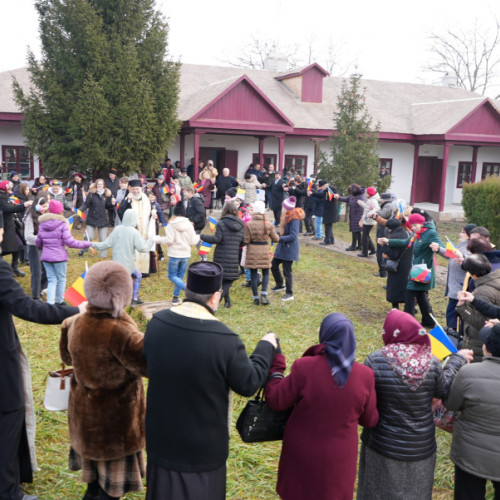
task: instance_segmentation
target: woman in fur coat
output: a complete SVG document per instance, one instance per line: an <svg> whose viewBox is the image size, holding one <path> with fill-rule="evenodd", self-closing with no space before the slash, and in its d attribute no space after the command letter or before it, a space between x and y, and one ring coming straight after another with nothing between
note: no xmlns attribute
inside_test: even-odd
<svg viewBox="0 0 500 500"><path fill-rule="evenodd" d="M293 287L292 266L293 262L299 260L300 247L298 237L301 221L305 216L304 211L300 208L296 208L296 198L291 196L282 202L282 206L284 210L281 216L280 229L281 234L279 240L274 256L271 269L276 285L272 290L276 292L286 290L282 298L283 302L294 300L293 291ZM286 288L283 283L283 277L278 266L282 265Z"/></svg>
<svg viewBox="0 0 500 500"><path fill-rule="evenodd" d="M98 179L89 187L89 193L85 201L80 207L81 212L88 210L86 221L86 229L85 240L93 241L97 229L99 240L101 242L106 241L108 234L108 210L114 206L115 201L110 190L105 187L104 179ZM107 251L101 251L99 257L107 258ZM83 250L78 254L83 256Z"/></svg>
<svg viewBox="0 0 500 500"><path fill-rule="evenodd" d="M93 265L87 273L84 283L85 294L89 303L86 312L63 321L60 342L61 361L74 367L69 401L68 416L70 445L70 470L82 470L82 481L89 484L84 500L118 498L130 491L141 491L144 474L145 418L145 402L142 377L147 375L146 366L142 354L143 336L132 319L123 310L130 304L132 293L132 281L129 270L117 262L105 261Z"/></svg>

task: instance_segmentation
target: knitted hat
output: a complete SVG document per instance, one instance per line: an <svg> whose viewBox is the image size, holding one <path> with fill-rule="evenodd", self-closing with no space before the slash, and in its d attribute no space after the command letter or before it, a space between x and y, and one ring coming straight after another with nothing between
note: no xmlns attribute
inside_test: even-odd
<svg viewBox="0 0 500 500"><path fill-rule="evenodd" d="M63 211L63 207L64 208L62 203L54 199L51 199L49 203L49 213L55 214L59 214Z"/></svg>
<svg viewBox="0 0 500 500"><path fill-rule="evenodd" d="M219 263L204 261L200 261L191 264L188 268L186 288L192 292L203 295L212 294L219 290L222 285L222 267Z"/></svg>
<svg viewBox="0 0 500 500"><path fill-rule="evenodd" d="M163 175L159 175L157 178L157 180L162 181L166 180L165 179Z"/></svg>
<svg viewBox="0 0 500 500"><path fill-rule="evenodd" d="M6 180L0 182L0 190L4 191L8 191L9 187L11 183L10 181Z"/></svg>
<svg viewBox="0 0 500 500"><path fill-rule="evenodd" d="M265 212L265 203L262 201L259 200L251 204L253 211L258 214L264 214Z"/></svg>
<svg viewBox="0 0 500 500"><path fill-rule="evenodd" d="M481 339L486 346L487 350L495 357L500 357L500 324L497 324L492 327L484 327L480 330L479 334Z"/></svg>
<svg viewBox="0 0 500 500"><path fill-rule="evenodd" d="M11 179L15 176L18 175L19 177L19 173L16 171L11 171L9 175L9 179Z"/></svg>
<svg viewBox="0 0 500 500"><path fill-rule="evenodd" d="M234 187L229 189L226 191L226 196L230 198L232 198L236 197L237 193L237 189L238 188Z"/></svg>
<svg viewBox="0 0 500 500"><path fill-rule="evenodd" d="M416 224L423 224L426 222L425 217L422 216L422 215L415 213L410 216L408 220L409 225Z"/></svg>
<svg viewBox="0 0 500 500"><path fill-rule="evenodd" d="M368 188L367 189L367 193L369 197L372 197L376 195L377 193L376 189L374 187L370 187Z"/></svg>
<svg viewBox="0 0 500 500"><path fill-rule="evenodd" d="M470 236L472 230L478 226L475 224L469 224L465 226L464 227L463 229L467 235Z"/></svg>
<svg viewBox="0 0 500 500"><path fill-rule="evenodd" d="M95 264L90 268L86 274L84 282L84 287L85 295L90 305L102 309L111 311L112 316L116 318L120 316L124 308L130 304L132 296L132 281L130 273L122 264L112 261L103 261Z"/></svg>
<svg viewBox="0 0 500 500"><path fill-rule="evenodd" d="M295 196L290 196L290 197L282 202L282 207L286 209L286 210L290 210L294 209L296 205L296 201L297 201Z"/></svg>

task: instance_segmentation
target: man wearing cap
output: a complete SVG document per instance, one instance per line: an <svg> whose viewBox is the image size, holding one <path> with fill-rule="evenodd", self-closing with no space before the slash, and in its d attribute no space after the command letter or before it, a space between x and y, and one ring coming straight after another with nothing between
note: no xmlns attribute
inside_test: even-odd
<svg viewBox="0 0 500 500"><path fill-rule="evenodd" d="M188 169L184 167L180 169L179 179L179 183L181 187L183 190L188 187L192 186L192 182L191 178L188 174Z"/></svg>
<svg viewBox="0 0 500 500"><path fill-rule="evenodd" d="M222 283L222 266L213 262L195 262L189 266L184 302L174 309L166 309L154 314L146 329L143 352L147 364L149 380L146 419L146 434L148 461L147 470L147 500L169 498L180 500L220 500L225 498L226 461L228 456L229 440L228 424L230 403L230 390L247 397L255 393L265 380L277 346L274 334L268 333L258 343L252 355L248 357L244 345L239 336L215 317L219 302Z"/></svg>
<svg viewBox="0 0 500 500"><path fill-rule="evenodd" d="M116 199L119 187L118 170L115 168L110 168L107 179L105 179L105 186L111 191L112 197ZM108 209L108 216L109 226L112 227L114 226L116 210L114 206Z"/></svg>
<svg viewBox="0 0 500 500"><path fill-rule="evenodd" d="M500 405L497 398L500 393L500 324L490 325L480 329L479 335L482 342L483 358L481 362L463 366L455 377L446 402L446 409L461 412L457 419L454 430L450 456L455 465L455 476L454 499L465 500L485 498L486 482L492 480L495 492L495 498L500 498Z"/></svg>

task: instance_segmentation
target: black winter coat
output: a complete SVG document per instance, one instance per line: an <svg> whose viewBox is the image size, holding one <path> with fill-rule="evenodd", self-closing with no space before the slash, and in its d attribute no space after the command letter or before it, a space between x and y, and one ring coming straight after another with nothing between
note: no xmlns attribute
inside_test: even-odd
<svg viewBox="0 0 500 500"><path fill-rule="evenodd" d="M4 225L4 234L1 246L2 254L9 254L18 251L19 243L16 236L16 228L15 221L17 213L24 213L25 209L24 204L14 204L8 201L10 195L4 191L0 191L0 209L3 213Z"/></svg>
<svg viewBox="0 0 500 500"><path fill-rule="evenodd" d="M289 193L290 196L295 196L297 200L296 204L296 208L304 208L305 202L307 195L307 186L308 185L303 182L297 185L293 184L291 188L290 186Z"/></svg>
<svg viewBox="0 0 500 500"><path fill-rule="evenodd" d="M206 221L206 212L204 204L202 199L199 194L195 193L195 195L188 201L186 209L186 216L194 225L195 230L199 232L205 227Z"/></svg>
<svg viewBox="0 0 500 500"><path fill-rule="evenodd" d="M272 197L272 201L271 208L274 212L274 210L279 210L283 201L284 197L284 193L283 188L286 187L286 182L281 178L277 183L273 180L271 185Z"/></svg>
<svg viewBox="0 0 500 500"><path fill-rule="evenodd" d="M96 192L89 192L84 204L80 206L80 210L83 211L88 209L86 222L88 226L92 226L100 228L108 226L108 222L107 209L113 208L111 200L111 194L109 190L105 190L105 194L101 196Z"/></svg>
<svg viewBox="0 0 500 500"><path fill-rule="evenodd" d="M328 190L323 191L319 191L315 193L311 193L314 198L321 199L323 203L323 224L330 224L338 222L339 218L338 205L337 201L333 196L331 202L329 195ZM330 188L334 194L338 191L334 188Z"/></svg>
<svg viewBox="0 0 500 500"><path fill-rule="evenodd" d="M436 451L435 432L435 427L431 405L433 398L445 398L448 394L455 375L466 362L465 358L457 354L452 355L444 370L437 358L433 357L427 375L421 385L414 391L404 384L385 359L382 353L379 349L368 356L364 363L375 372L375 387L377 395L377 406L379 413L379 419L377 425L371 429L365 428L362 434L363 443L379 454L392 459L404 461L414 461L423 460L429 457Z"/></svg>
<svg viewBox="0 0 500 500"><path fill-rule="evenodd" d="M382 253L386 254L391 260L399 260L398 268L396 272L388 271L386 298L387 301L393 303L404 303L405 301L408 279L413 260L413 247L390 247L387 245L382 245ZM403 226L392 231L389 235L389 239L405 239L410 235Z"/></svg>
<svg viewBox="0 0 500 500"><path fill-rule="evenodd" d="M216 244L213 257L213 261L219 263L223 268L223 280L233 281L239 278L239 248L243 245L244 233L244 224L242 220L235 216L231 215L226 215L217 223L214 235L206 234L200 234L202 240L212 244Z"/></svg>
<svg viewBox="0 0 500 500"><path fill-rule="evenodd" d="M0 289L0 413L18 410L24 406L24 390L21 367L20 354L20 344L13 320L12 315L28 321L45 324L57 324L62 322L65 318L78 313L78 308L67 306L50 305L42 301L33 299L26 294L14 278L10 265L0 259L0 281L3 285Z"/></svg>

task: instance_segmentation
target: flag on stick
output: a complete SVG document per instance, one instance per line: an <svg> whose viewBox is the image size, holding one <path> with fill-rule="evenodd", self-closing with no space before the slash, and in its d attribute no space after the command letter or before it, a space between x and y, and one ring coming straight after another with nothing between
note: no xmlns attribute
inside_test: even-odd
<svg viewBox="0 0 500 500"><path fill-rule="evenodd" d="M170 193L170 188L168 186L164 186L162 189L163 194L165 194L165 195Z"/></svg>
<svg viewBox="0 0 500 500"><path fill-rule="evenodd" d="M65 292L64 297L70 304L76 307L83 302L87 300L85 295L84 288L84 281L87 269L82 273L82 275L75 280L69 289Z"/></svg>
<svg viewBox="0 0 500 500"><path fill-rule="evenodd" d="M86 220L86 214L80 210L76 208L73 209L73 210L82 220Z"/></svg>
<svg viewBox="0 0 500 500"><path fill-rule="evenodd" d="M204 186L202 185L198 187L197 186L196 190L198 193L202 191L204 188Z"/></svg>
<svg viewBox="0 0 500 500"><path fill-rule="evenodd" d="M429 331L429 336L431 343L432 354L441 360L453 353L457 352L457 348L452 342L441 326L439 324L431 314L431 316L437 324L433 329Z"/></svg>
<svg viewBox="0 0 500 500"><path fill-rule="evenodd" d="M44 191L48 191L49 189L49 187L46 183L41 189Z"/></svg>
<svg viewBox="0 0 500 500"><path fill-rule="evenodd" d="M198 255L206 255L209 253L210 249L212 246L213 245L207 242L202 242L198 252Z"/></svg>
<svg viewBox="0 0 500 500"><path fill-rule="evenodd" d="M71 194L73 191L74 190L70 187L67 187L65 193L66 194Z"/></svg>
<svg viewBox="0 0 500 500"><path fill-rule="evenodd" d="M71 231L74 223L74 216L72 216L68 218L67 221L68 222L70 231Z"/></svg>
<svg viewBox="0 0 500 500"><path fill-rule="evenodd" d="M21 201L13 194L9 196L9 202L14 204L19 205L21 204Z"/></svg>
<svg viewBox="0 0 500 500"><path fill-rule="evenodd" d="M451 242L447 236L446 237L447 242L446 245L445 257L452 258L456 258L455 251L456 250L457 250L453 243Z"/></svg>
<svg viewBox="0 0 500 500"><path fill-rule="evenodd" d="M215 230L215 226L216 226L218 221L212 217L209 217L209 224L211 232L213 232Z"/></svg>
<svg viewBox="0 0 500 500"><path fill-rule="evenodd" d="M199 183L198 182L194 182L196 183L193 183L193 187L195 190L199 187Z"/></svg>
<svg viewBox="0 0 500 500"><path fill-rule="evenodd" d="M310 191L311 191L314 184L314 180L312 179L308 179L307 184L307 190Z"/></svg>
<svg viewBox="0 0 500 500"><path fill-rule="evenodd" d="M328 191L329 201L332 201L332 199L334 196L334 194L330 187L328 187Z"/></svg>

